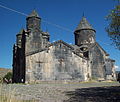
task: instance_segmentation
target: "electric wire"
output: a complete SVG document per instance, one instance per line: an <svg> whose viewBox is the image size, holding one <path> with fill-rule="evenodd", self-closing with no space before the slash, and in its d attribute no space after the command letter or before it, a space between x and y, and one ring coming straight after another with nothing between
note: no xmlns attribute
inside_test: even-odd
<svg viewBox="0 0 120 102"><path fill-rule="evenodd" d="M27 16L27 14L21 12L8 7L4 6L0 4L0 7L6 9L17 13L22 15Z"/></svg>
<svg viewBox="0 0 120 102"><path fill-rule="evenodd" d="M64 27L57 24L52 23L47 21L43 19L42 20L43 22L48 24L51 25L52 25L58 28L66 31L71 32L73 33L74 31L70 29ZM27 17L29 15L27 14L14 9L8 7L0 4L0 7L5 9L19 14ZM99 40L97 41L99 41L105 45L111 46L111 44L104 43L103 41Z"/></svg>

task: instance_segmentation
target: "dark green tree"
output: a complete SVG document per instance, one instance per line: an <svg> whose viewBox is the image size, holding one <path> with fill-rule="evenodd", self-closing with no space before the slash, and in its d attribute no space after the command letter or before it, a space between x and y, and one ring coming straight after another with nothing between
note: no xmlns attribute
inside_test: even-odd
<svg viewBox="0 0 120 102"><path fill-rule="evenodd" d="M8 72L3 78L3 82L5 83L9 83L7 84L12 83L12 72Z"/></svg>
<svg viewBox="0 0 120 102"><path fill-rule="evenodd" d="M108 13L107 20L109 24L106 28L106 30L108 34L108 35L113 42L113 44L114 44L116 48L120 50L120 1L119 0L115 0L115 1L119 1L118 2L114 9L113 8L109 14Z"/></svg>

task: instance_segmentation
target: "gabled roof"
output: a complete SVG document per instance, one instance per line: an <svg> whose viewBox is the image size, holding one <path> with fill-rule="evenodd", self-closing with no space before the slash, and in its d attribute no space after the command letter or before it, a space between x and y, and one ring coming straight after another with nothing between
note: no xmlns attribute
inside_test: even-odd
<svg viewBox="0 0 120 102"><path fill-rule="evenodd" d="M61 40L57 40L59 41L56 41L50 44L48 47L52 46L58 43L62 43L73 50L75 49L72 47L72 46L65 42Z"/></svg>
<svg viewBox="0 0 120 102"><path fill-rule="evenodd" d="M31 17L36 17L40 18L38 14L34 9L29 16L28 14L28 18Z"/></svg>
<svg viewBox="0 0 120 102"><path fill-rule="evenodd" d="M75 31L75 32L78 31L86 29L94 30L95 31L87 20L84 16L83 16Z"/></svg>
<svg viewBox="0 0 120 102"><path fill-rule="evenodd" d="M50 45L51 46L55 46L53 45L61 43L63 44L70 48L72 52L78 56L87 60L88 59L84 57L75 52L75 50L73 46L68 44L68 43L65 42L61 40L59 40L57 41L52 43L47 46L46 48L35 51L31 52L26 54L26 56L29 56L43 51L48 50L49 50Z"/></svg>
<svg viewBox="0 0 120 102"><path fill-rule="evenodd" d="M110 56L109 55L100 45L96 42L96 46L97 46L104 52L106 56Z"/></svg>
<svg viewBox="0 0 120 102"><path fill-rule="evenodd" d="M61 40L57 40L59 41L56 41L52 43L49 44L46 48L34 51L26 54L26 56L32 55L37 53L40 52L47 50L48 50L49 47L59 43L62 43L67 46L73 50L75 49L70 45Z"/></svg>

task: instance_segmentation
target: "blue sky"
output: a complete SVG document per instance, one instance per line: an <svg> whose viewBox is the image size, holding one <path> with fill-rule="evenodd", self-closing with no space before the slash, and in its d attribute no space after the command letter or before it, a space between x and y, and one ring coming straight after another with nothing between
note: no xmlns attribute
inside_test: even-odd
<svg viewBox="0 0 120 102"><path fill-rule="evenodd" d="M111 58L115 60L116 60L116 65L119 66L118 70L120 70L120 52L119 50L115 49L115 47L108 45L112 43L109 39L106 32L105 33L105 28L108 24L106 23L108 23L105 19L106 16L115 5L117 3L113 1L115 0L0 0L0 4L24 13L26 14L30 14L33 9L36 9L42 19L46 21L53 23L51 24L53 25L44 22L42 20L42 30L45 31L47 30L50 33L51 37L51 43L52 41L61 40L59 39L66 41L66 42L74 44L74 34L64 29L61 29L55 26L53 24L57 24L72 31L74 31L80 21L84 11L85 15L90 24L91 24L96 31L96 39L99 44L109 53ZM21 28L25 28L26 26L26 17L22 15L5 9L0 7L0 56L0 67L8 68L12 68L12 47L16 40L16 35L20 30Z"/></svg>

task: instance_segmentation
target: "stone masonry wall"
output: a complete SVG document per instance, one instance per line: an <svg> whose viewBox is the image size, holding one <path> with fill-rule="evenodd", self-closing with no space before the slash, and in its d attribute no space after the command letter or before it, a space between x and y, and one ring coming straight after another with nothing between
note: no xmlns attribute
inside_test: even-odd
<svg viewBox="0 0 120 102"><path fill-rule="evenodd" d="M95 79L100 78L101 78L105 79L106 75L104 64L105 64L105 55L103 51L99 48L100 47L96 45L96 46L93 47L90 52L90 57L89 55L91 65L92 75L93 80L95 77Z"/></svg>
<svg viewBox="0 0 120 102"><path fill-rule="evenodd" d="M88 80L88 74L91 75L91 73L90 69L88 65L88 61L86 59L82 58L81 57L77 55L72 52L71 48L70 48L62 43L57 43L57 44L50 46L48 50L45 50L40 52L26 57L26 81L30 81L45 80L76 80L83 81Z"/></svg>

